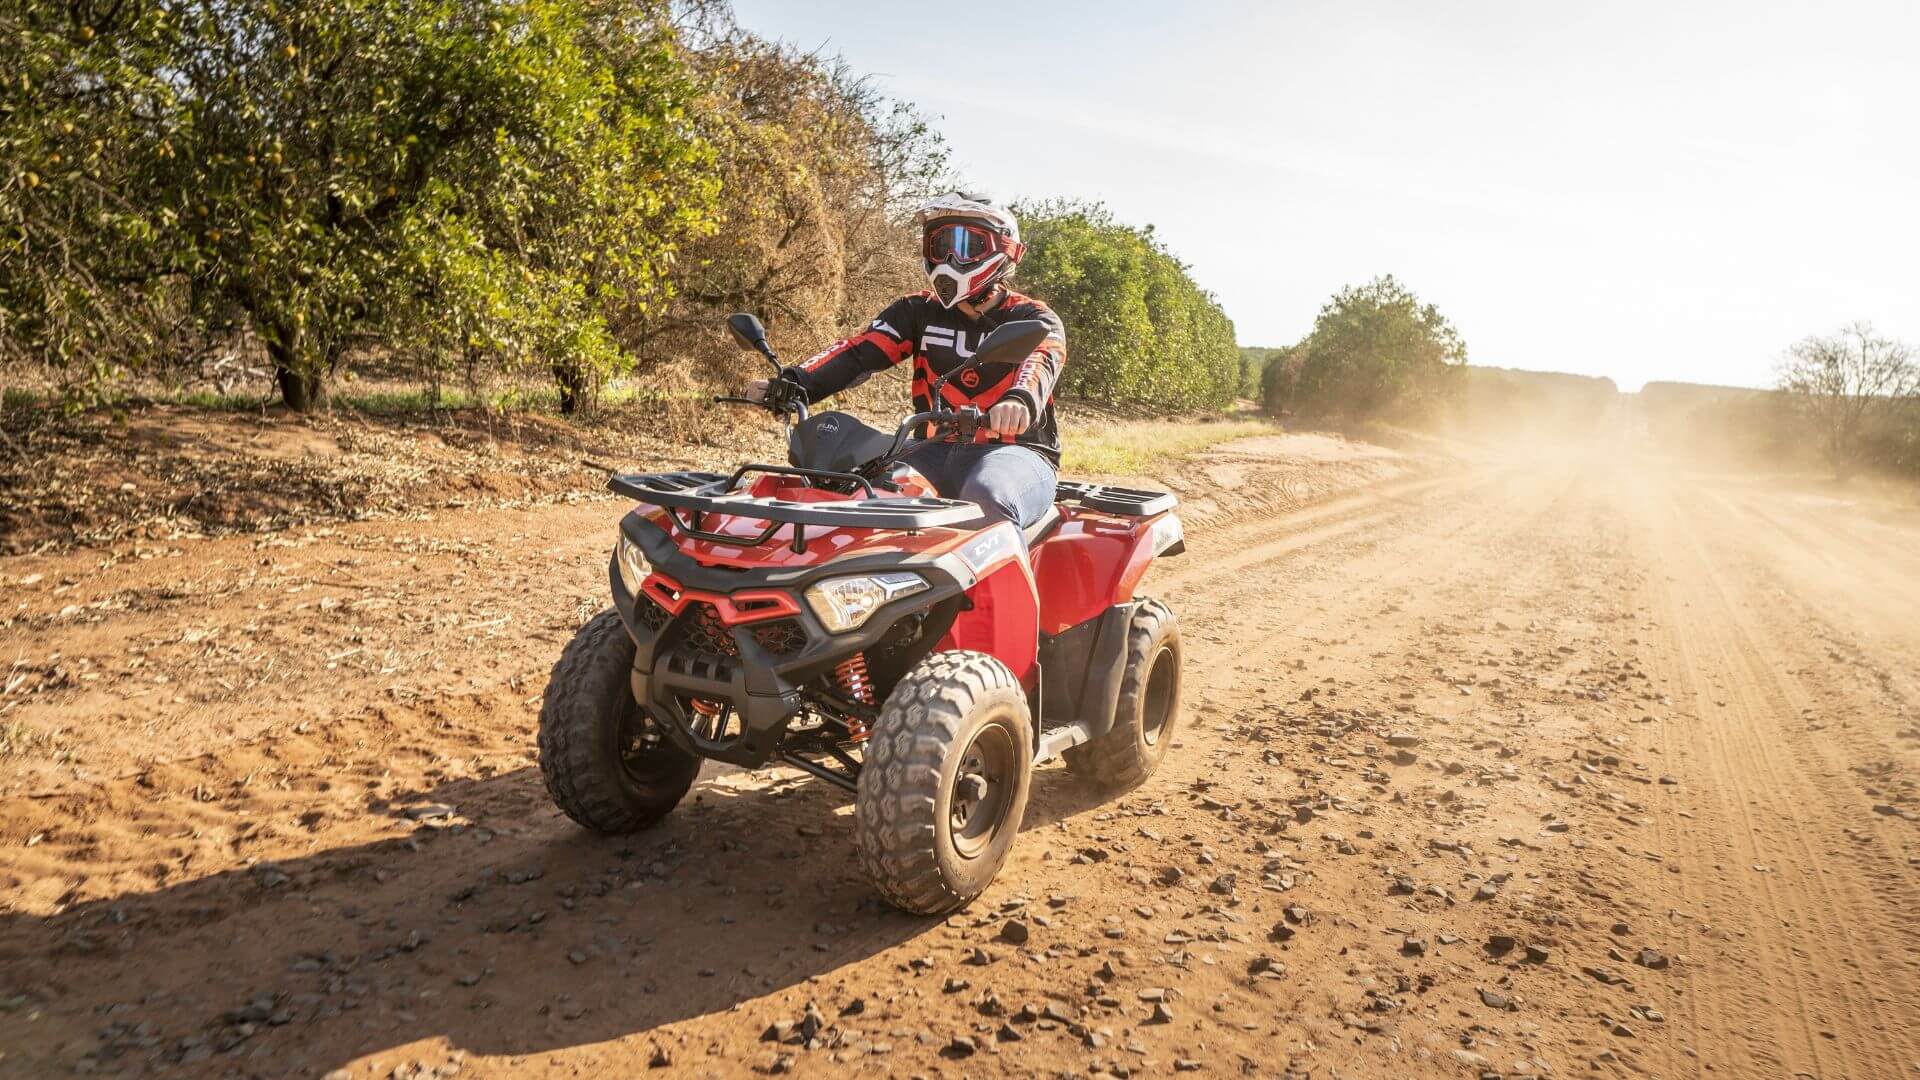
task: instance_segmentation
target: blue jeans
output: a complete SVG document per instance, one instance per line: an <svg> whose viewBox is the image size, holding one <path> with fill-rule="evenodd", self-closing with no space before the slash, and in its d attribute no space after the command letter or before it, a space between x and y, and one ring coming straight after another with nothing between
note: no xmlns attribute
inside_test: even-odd
<svg viewBox="0 0 1920 1080"><path fill-rule="evenodd" d="M944 497L977 503L990 520L1009 520L1022 529L1040 519L1056 499L1057 474L1053 466L1037 452L1021 446L1005 444L964 444L929 441L911 447L901 459L926 477Z"/></svg>

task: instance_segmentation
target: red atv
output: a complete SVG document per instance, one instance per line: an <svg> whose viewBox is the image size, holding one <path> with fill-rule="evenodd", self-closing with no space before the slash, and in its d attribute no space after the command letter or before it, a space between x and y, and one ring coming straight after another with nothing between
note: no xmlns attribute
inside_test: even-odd
<svg viewBox="0 0 1920 1080"><path fill-rule="evenodd" d="M938 913L961 907L984 890L1004 862L1023 817L1033 766L1063 755L1071 771L1118 790L1144 781L1166 752L1179 710L1180 642L1172 610L1135 592L1151 560L1185 547L1171 494L1059 481L1055 508L1023 534L1008 522L985 523L976 504L942 498L899 459L913 434L967 440L988 435L974 406L909 415L891 437L842 412L809 415L798 385L776 377L763 404L791 423L788 465L745 464L731 475L682 472L614 476L609 488L639 502L622 520L609 572L615 607L583 626L553 670L540 718L540 763L553 800L575 822L605 833L626 833L658 822L690 789L704 757L754 768L776 759L855 793L856 838L865 869L889 902L913 912ZM1046 336L1045 324L1023 320L993 330L970 360L932 388L968 367L1026 357ZM734 337L781 367L755 317L731 316Z"/></svg>

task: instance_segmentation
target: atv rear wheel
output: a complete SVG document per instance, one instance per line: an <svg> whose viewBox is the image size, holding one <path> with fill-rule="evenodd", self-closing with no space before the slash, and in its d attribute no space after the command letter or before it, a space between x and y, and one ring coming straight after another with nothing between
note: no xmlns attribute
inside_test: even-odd
<svg viewBox="0 0 1920 1080"><path fill-rule="evenodd" d="M855 830L861 861L876 887L891 904L915 913L936 914L960 908L982 892L1002 866L1018 832L1027 802L1033 753L1031 714L1021 684L1000 660L976 651L947 651L926 658L901 680L885 702L868 741L858 784Z"/></svg>
<svg viewBox="0 0 1920 1080"><path fill-rule="evenodd" d="M1173 736L1179 711L1181 650L1177 621L1173 611L1158 599L1146 598L1140 602L1129 623L1125 668L1111 731L1085 744L1068 749L1064 756L1070 771L1104 787L1125 791L1145 781L1159 765Z"/></svg>
<svg viewBox="0 0 1920 1080"><path fill-rule="evenodd" d="M615 611L607 610L594 617L574 637L551 672L540 717L538 744L541 769L550 795L565 815L581 825L603 833L628 833L653 825L672 810L692 785L702 761L667 739L634 698L629 681L636 649Z"/></svg>

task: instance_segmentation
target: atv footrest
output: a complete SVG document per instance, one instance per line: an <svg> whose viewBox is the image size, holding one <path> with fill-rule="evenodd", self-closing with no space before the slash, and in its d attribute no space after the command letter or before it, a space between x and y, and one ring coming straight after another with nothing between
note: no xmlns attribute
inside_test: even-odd
<svg viewBox="0 0 1920 1080"><path fill-rule="evenodd" d="M1148 517L1173 509L1178 500L1172 493L1062 480L1057 482L1056 501L1063 504L1076 505L1092 510L1126 516Z"/></svg>
<svg viewBox="0 0 1920 1080"><path fill-rule="evenodd" d="M1036 762L1050 761L1064 753L1066 749L1091 741L1092 735L1086 724L1077 720L1063 725L1045 728L1040 734L1035 755Z"/></svg>

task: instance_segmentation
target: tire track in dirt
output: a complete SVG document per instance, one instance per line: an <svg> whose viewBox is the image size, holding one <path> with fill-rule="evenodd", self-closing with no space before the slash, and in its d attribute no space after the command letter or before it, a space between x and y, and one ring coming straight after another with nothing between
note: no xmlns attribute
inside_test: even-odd
<svg viewBox="0 0 1920 1080"><path fill-rule="evenodd" d="M1697 588L1681 600L1672 589L1662 589L1657 607L1658 621L1670 640L1658 655L1674 657L1669 685L1676 687L1676 709L1690 718L1688 746L1714 767L1702 788L1718 797L1720 818L1734 818L1749 838L1754 824L1736 778L1728 777L1725 758L1742 750L1717 727L1705 738L1700 727L1713 710L1698 687L1716 678L1728 658L1718 642L1699 633L1682 633L1676 628L1684 618L1704 622L1725 612L1718 610L1691 617L1680 610L1697 604ZM1709 1045L1758 1018L1772 1016L1773 993L1782 988L1793 992L1802 1050L1811 1048L1805 1002L1791 973L1782 974L1777 952L1743 940L1745 959L1767 974L1764 979L1727 981L1714 975L1688 979L1695 1003L1705 1002L1711 1017L1694 1025L1695 1043ZM1688 865L1750 865L1758 859L1751 847L1736 851L1735 836L1724 820L1717 829L1680 829L1676 847ZM1701 569L1695 562L1675 559L1672 548L1684 544L1681 554L1695 554L1692 545L1672 535L1677 508L1669 498L1653 528L1658 562L1669 581L1688 580ZM1684 875L1691 908L1705 906L1719 917L1746 898L1746 892L1729 890L1724 883L1701 875ZM1762 1033L1745 1033L1750 1056L1736 1059L1735 1070L1752 1070L1762 1065L1776 1075L1786 1072L1785 1051L1765 1032L1766 1045L1752 1046ZM1692 888L1698 881L1717 887L1710 893ZM1638 499L1652 500L1671 493L1639 494ZM1736 1000L1730 1009L1721 999L1730 992ZM1777 912L1768 912L1769 922L1780 921ZM1697 853L1703 845L1712 858ZM1755 879L1763 890L1769 883Z"/></svg>
<svg viewBox="0 0 1920 1080"><path fill-rule="evenodd" d="M1920 582L1920 560L1903 551L1913 575L1885 574L1884 546L1869 542L1853 543L1859 532L1828 516L1815 519L1819 524L1790 522L1753 504L1715 492L1729 512L1752 516L1769 524L1773 531L1742 534L1767 545L1765 559L1740 564L1760 592L1779 598L1760 625L1772 649L1783 655L1798 650L1802 662L1786 670L1799 719L1784 731L1797 752L1821 763L1819 774L1850 816L1869 825L1842 827L1844 853L1854 861L1871 860L1873 886L1891 916L1906 931L1920 936L1920 891L1892 849L1904 838L1882 824L1904 820L1872 811L1887 804L1884 790L1867 790L1883 773L1898 777L1898 765L1920 766L1920 715L1910 693L1913 656L1920 655L1920 619L1913 619L1915 585ZM1798 573L1806 564L1792 556L1809 550L1808 544L1826 553L1821 561L1842 570L1843 587ZM1824 603L1817 606L1802 594L1814 585ZM1920 952L1907 961L1920 982ZM1783 551L1779 537L1793 537L1796 546ZM1835 624L1836 615L1855 625L1851 631ZM1849 706L1823 708L1823 703L1852 701ZM1827 664L1810 655L1825 651Z"/></svg>
<svg viewBox="0 0 1920 1080"><path fill-rule="evenodd" d="M1647 522L1655 564L1663 568L1665 583L1654 591L1664 647L1655 652L1675 689L1677 711L1692 715L1683 739L1666 729L1668 752L1686 750L1691 780L1716 800L1717 825L1673 819L1673 840L1687 869L1682 888L1690 904L1705 904L1740 933L1739 954L1764 976L1754 980L1728 978L1716 971L1689 980L1693 1000L1707 1015L1695 1019L1696 1044L1708 1062L1719 1061L1741 1074L1895 1075L1905 1066L1901 1051L1878 1039L1838 1034L1861 1023L1880 1033L1897 1028L1864 978L1890 977L1882 960L1856 947L1858 928L1888 941L1913 931L1909 921L1887 920L1879 889L1862 889L1808 838L1840 834L1834 811L1859 802L1827 769L1814 773L1782 758L1789 747L1797 757L1822 757L1787 725L1812 699L1785 674L1798 647L1755 620L1754 588L1735 589L1729 575L1747 573L1748 552L1729 543L1739 532L1717 504L1664 483L1628 496Z"/></svg>
<svg viewBox="0 0 1920 1080"><path fill-rule="evenodd" d="M1392 482L1318 502L1289 515L1245 521L1210 530L1204 556L1155 570L1155 586L1173 593L1189 585L1240 572L1364 530L1378 528L1423 505L1425 497L1458 491L1470 485L1490 483L1489 479L1476 473L1468 476L1451 475Z"/></svg>
<svg viewBox="0 0 1920 1080"><path fill-rule="evenodd" d="M1877 666L1874 672L1896 692L1903 712L1920 696L1920 620L1914 614L1914 584L1920 581L1920 552L1908 537L1904 545L1887 525L1821 502L1804 505L1747 492L1715 490L1709 494L1719 504L1764 526L1750 538L1766 546L1764 562L1783 589L1814 593L1824 606L1845 611L1849 620L1900 646L1892 651L1892 661Z"/></svg>
<svg viewBox="0 0 1920 1080"><path fill-rule="evenodd" d="M1764 922L1749 915L1741 921L1765 935L1757 941L1741 930L1745 955L1766 977L1756 981L1734 980L1735 1008L1723 1008L1717 997L1727 992L1726 980L1718 974L1690 981L1696 1000L1704 996L1715 1010L1712 1025L1696 1028L1706 1045L1737 1032L1748 1040L1751 1057L1733 1059L1736 1072L1763 1070L1765 1075L1784 1075L1795 1050L1817 1065L1819 1053L1804 989L1806 977L1790 953L1782 953L1773 939L1773 924L1785 923L1772 882L1758 878L1744 889L1719 888L1709 900L1710 909L1727 917L1758 890L1766 906ZM1740 776L1754 769L1755 756L1747 752L1745 732L1715 731L1704 755L1716 763L1705 787L1720 795L1720 817L1739 827L1720 836L1746 839L1712 843L1713 869L1722 870L1723 861L1755 868L1756 875L1769 858L1799 880L1806 868L1767 854L1754 839L1758 826ZM1707 631L1673 641L1671 653L1680 659L1675 684L1695 687L1740 661L1729 645ZM1797 1029L1798 1046L1780 1046L1778 1027L1765 1033L1742 1029L1760 1016L1779 1024L1778 993L1791 993L1794 1011L1788 1021ZM1680 690L1691 717L1721 719L1696 691ZM1752 724L1750 699L1743 688L1727 692L1742 698L1736 717L1744 724ZM1705 861L1682 844L1679 849L1685 864L1696 866ZM1708 617L1726 615L1716 589ZM1694 590L1685 606L1695 606L1701 593ZM1676 614L1671 604L1664 610L1669 620Z"/></svg>
<svg viewBox="0 0 1920 1080"><path fill-rule="evenodd" d="M1543 562L1499 564L1463 559L1461 554L1505 547L1566 517L1580 478L1569 473L1519 478L1504 474L1459 477L1334 510L1318 523L1288 522L1279 529L1287 535L1255 550L1241 549L1231 535L1215 536L1186 575L1162 577L1157 586L1204 602L1188 624L1228 633L1188 656L1206 700L1191 709L1190 746L1203 726L1217 737L1232 730L1219 717L1248 692L1266 694L1274 673L1296 663L1311 695L1333 683L1349 688L1368 678L1397 681L1376 645L1456 615L1483 617L1485 610L1449 611L1436 597L1441 582L1479 603L1497 594L1525 608L1560 593L1561 566ZM1420 1047L1421 1075L1449 1075L1458 1070L1441 1066L1446 1044L1427 1025L1452 1009L1473 1016L1456 996L1432 1003L1432 1015L1410 1016L1389 1043L1355 1037L1356 988L1375 985L1363 973L1371 945L1361 936L1348 954L1289 957L1290 977L1300 989L1265 1006L1305 1032L1299 1043L1274 1038L1275 1048L1321 1045L1325 1051L1288 1049L1289 1075L1311 1075L1323 1063L1337 1074L1384 1075L1407 1068L1406 1050ZM1355 934L1375 933L1408 914L1380 903L1380 868L1343 866L1317 864L1311 881L1287 892ZM1217 745L1171 757L1150 786L1162 790L1240 784ZM1584 1042L1588 1015L1545 998L1523 1046ZM1299 775L1307 791L1330 788L1318 769L1302 764ZM1243 1073L1276 1067L1276 1059L1245 1057ZM1454 710L1442 702L1421 701L1438 719L1453 720ZM1310 847L1318 823L1288 841ZM1536 1075L1528 1057L1520 1058L1513 1075ZM1551 979L1579 993L1578 975ZM1403 823L1389 834L1411 841L1415 833ZM1495 913L1495 928L1512 930L1511 917ZM1442 748L1452 741L1429 730L1428 743ZM1223 557L1214 547L1241 552L1242 558ZM1277 624L1260 623L1255 612L1267 613ZM1485 513L1489 495L1502 512ZM1443 966L1458 977L1458 961Z"/></svg>

